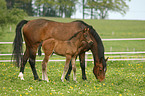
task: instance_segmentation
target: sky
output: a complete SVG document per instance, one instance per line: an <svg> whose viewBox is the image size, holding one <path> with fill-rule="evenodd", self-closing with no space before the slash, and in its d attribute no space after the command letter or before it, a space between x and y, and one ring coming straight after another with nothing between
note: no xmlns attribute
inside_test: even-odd
<svg viewBox="0 0 145 96"><path fill-rule="evenodd" d="M121 15L120 13L114 12L109 12L109 15L107 19L123 20L145 20L145 0L131 0L131 2L127 2L128 6L129 4L129 9L126 13L125 15ZM76 13L71 17L74 18L82 19L83 15L82 17L82 7L78 6L76 6L77 10ZM84 19L90 19L88 18L90 17L86 18Z"/></svg>

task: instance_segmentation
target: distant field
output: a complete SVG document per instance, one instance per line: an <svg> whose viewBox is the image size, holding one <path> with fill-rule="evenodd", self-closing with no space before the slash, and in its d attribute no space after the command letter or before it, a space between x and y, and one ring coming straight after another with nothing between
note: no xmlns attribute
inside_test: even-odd
<svg viewBox="0 0 145 96"><path fill-rule="evenodd" d="M121 20L82 20L84 21L90 25L92 25L94 28L98 33L102 39L111 38L145 38L145 21L141 21ZM144 50L145 46L145 40L143 41L104 41L105 50L108 51L110 51L110 47L113 47L113 50L111 51L126 51L127 48L131 49L128 51L132 51L132 49L135 49L137 51L142 50L140 51ZM15 29L16 25L11 25L11 33L10 30L10 26L7 26L3 31L0 29L3 33L0 37L0 42L12 42L14 38L15 34ZM67 19L57 18L47 18L45 19L54 20L60 22L70 22L75 20L77 19L71 19L65 18ZM25 19L30 20L35 19L39 17L28 17ZM3 48L1 48L2 51L0 53L5 51L2 49L5 48L4 49L8 47L5 47L3 45ZM9 45L9 49L11 53L11 49Z"/></svg>

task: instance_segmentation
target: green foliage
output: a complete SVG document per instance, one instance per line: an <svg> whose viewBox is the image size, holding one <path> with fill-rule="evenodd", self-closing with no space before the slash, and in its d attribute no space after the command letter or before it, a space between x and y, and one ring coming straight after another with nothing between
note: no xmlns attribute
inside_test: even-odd
<svg viewBox="0 0 145 96"><path fill-rule="evenodd" d="M7 4L7 8L9 9L16 8L24 10L29 16L33 16L34 11L33 13L32 2L32 0L6 0Z"/></svg>
<svg viewBox="0 0 145 96"><path fill-rule="evenodd" d="M36 11L37 11L36 15L43 16L58 17L71 17L71 15L75 12L76 8L75 10L75 4L76 4L78 0L36 0L35 2L35 6L37 6Z"/></svg>
<svg viewBox="0 0 145 96"><path fill-rule="evenodd" d="M2 28L7 25L10 24L16 24L17 23L25 17L23 16L27 16L27 14L22 10L15 8L11 9L7 9L6 7L6 3L5 0L1 0L0 3L0 15L1 13L0 18L0 27Z"/></svg>
<svg viewBox="0 0 145 96"><path fill-rule="evenodd" d="M105 19L107 17L108 13L108 11L118 12L122 14L125 14L128 9L128 4L127 6L126 1L131 1L129 0L88 0L87 4L89 8L90 8L94 9L97 13L93 15L97 15L100 17L98 18Z"/></svg>

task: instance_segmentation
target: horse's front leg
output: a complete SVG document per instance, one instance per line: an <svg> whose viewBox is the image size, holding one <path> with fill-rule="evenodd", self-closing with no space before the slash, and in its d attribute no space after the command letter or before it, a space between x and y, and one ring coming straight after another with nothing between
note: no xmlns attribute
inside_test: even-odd
<svg viewBox="0 0 145 96"><path fill-rule="evenodd" d="M61 79L63 83L64 81L65 74L68 70L70 61L71 61L71 55L66 55L66 60L63 73Z"/></svg>
<svg viewBox="0 0 145 96"><path fill-rule="evenodd" d="M70 60L69 67L68 71L65 77L65 79L69 81L70 76L72 69L72 65Z"/></svg>
<svg viewBox="0 0 145 96"><path fill-rule="evenodd" d="M86 74L85 71L85 52L84 52L80 54L79 53L80 66L81 66L82 74L82 78L83 80L87 80Z"/></svg>

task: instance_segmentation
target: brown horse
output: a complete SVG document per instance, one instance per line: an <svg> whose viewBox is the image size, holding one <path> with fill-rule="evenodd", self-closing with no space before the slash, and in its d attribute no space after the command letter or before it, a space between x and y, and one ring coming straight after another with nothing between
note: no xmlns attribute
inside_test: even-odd
<svg viewBox="0 0 145 96"><path fill-rule="evenodd" d="M29 57L29 61L32 71L33 71L34 79L36 80L40 80L38 76L35 68L35 64L36 52L38 47L41 42L49 39L52 38L59 40L67 40L75 34L80 30L82 30L87 27L90 28L90 36L94 43L93 44L91 47L87 44L84 45L86 45L85 50L81 50L80 55L79 53L81 67L82 69L83 79L86 80L85 68L84 61L85 51L91 49L94 59L94 74L98 80L99 79L101 81L105 79L105 74L107 67L106 69L106 64L104 56L104 48L101 40L99 36L93 28L85 23L81 21L76 21L68 23L64 23L58 22L42 19L35 19L37 20L32 20L28 21L24 20L19 23L16 28L16 35L13 44L14 49L13 50L13 56L16 61L17 66L21 66L20 71L19 77L23 77L25 65ZM26 47L25 53L24 54L22 58L22 44L23 40L21 32L22 26L23 28L23 36L25 41Z"/></svg>
<svg viewBox="0 0 145 96"><path fill-rule="evenodd" d="M47 70L46 71L47 67L47 63L49 59L49 58L53 52L59 55L67 57L66 58L66 63L65 61L64 71L62 75L61 79L64 83L64 79L66 71L68 71L70 61L72 62L73 76L74 81L76 81L76 70L75 61L76 57L79 53L84 47L84 43L88 42L91 46L92 45L92 41L90 37L89 36L89 29L85 29L85 30L80 31L73 36L68 40L67 41L63 41L57 40L53 38L48 39L44 41L43 40L42 47L45 54L44 61L43 59L42 66L42 80L44 80L48 81Z"/></svg>

